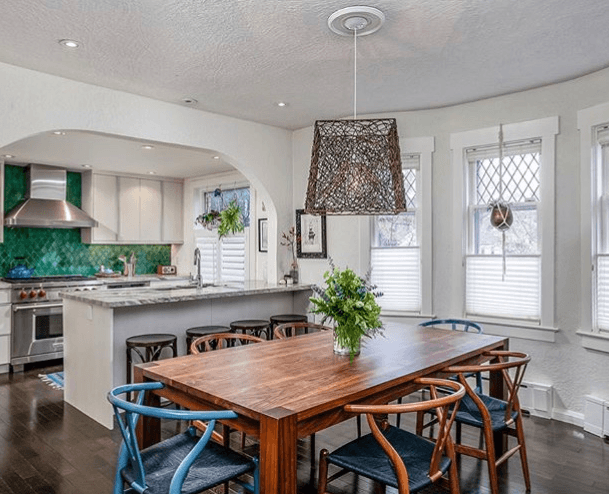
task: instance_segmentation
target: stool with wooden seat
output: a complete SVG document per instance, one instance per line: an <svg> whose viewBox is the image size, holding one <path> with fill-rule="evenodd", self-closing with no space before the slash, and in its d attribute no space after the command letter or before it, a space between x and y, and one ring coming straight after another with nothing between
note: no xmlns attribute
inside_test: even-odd
<svg viewBox="0 0 609 494"><path fill-rule="evenodd" d="M172 357L178 357L177 343L177 339L176 335L159 333L160 334L146 334L134 336L126 339L126 383L130 384L132 381L132 368L133 364L132 355L134 351L139 357L142 363L152 362L159 359L163 350L167 348L172 351Z"/></svg>
<svg viewBox="0 0 609 494"><path fill-rule="evenodd" d="M186 343L187 353L190 354L191 350L190 348L192 343L195 339L200 337L212 335L220 333L229 333L233 330L226 326L214 325L207 325L205 326L193 327L186 330Z"/></svg>
<svg viewBox="0 0 609 494"><path fill-rule="evenodd" d="M308 316L299 314L281 314L279 315L274 315L270 317L270 339L274 338L274 328L282 324L303 322L304 323L308 322ZM309 331L305 329L305 333Z"/></svg>
<svg viewBox="0 0 609 494"><path fill-rule="evenodd" d="M269 340L273 338L270 333L270 322L267 320L252 319L250 320L242 320L234 321L230 323L230 328L232 332L240 332L243 334L251 333L252 335L262 339L262 335L264 332L265 339Z"/></svg>

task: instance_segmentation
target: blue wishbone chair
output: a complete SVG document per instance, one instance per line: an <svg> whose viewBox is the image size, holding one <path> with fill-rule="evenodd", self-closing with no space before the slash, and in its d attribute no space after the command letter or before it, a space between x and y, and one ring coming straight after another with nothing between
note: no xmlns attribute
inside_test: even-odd
<svg viewBox="0 0 609 494"><path fill-rule="evenodd" d="M119 386L108 392L108 399L113 406L123 439L119 453L113 494L131 493L160 494L196 494L231 480L237 482L249 492L259 494L259 472L257 458L251 459L210 440L216 421L237 418L236 413L230 410L220 411L194 411L163 409L142 405L146 392L161 389L165 386L160 381ZM141 415L157 418L191 421L208 421L208 428L201 437L197 436L196 429L192 426L186 431L143 450L139 448L136 435L136 425ZM121 394L137 392L135 403L119 398ZM246 483L236 478L249 472L253 477L253 484Z"/></svg>

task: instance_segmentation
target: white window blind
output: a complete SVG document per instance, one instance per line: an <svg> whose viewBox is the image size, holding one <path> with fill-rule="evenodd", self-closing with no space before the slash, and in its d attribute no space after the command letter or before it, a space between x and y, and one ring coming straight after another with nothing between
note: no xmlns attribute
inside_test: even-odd
<svg viewBox="0 0 609 494"><path fill-rule="evenodd" d="M539 322L541 318L541 273L540 236L538 216L541 197L540 168L541 141L537 139L506 145L503 151L503 161L500 168L498 146L467 150L469 191L468 195L467 252L465 259L465 311L467 316L487 316L514 319L521 319ZM490 225L489 203L500 198L509 202L514 217L512 227L506 231L506 241L504 246L501 233ZM504 247L506 259L505 277L503 273L503 251Z"/></svg>
<svg viewBox="0 0 609 494"><path fill-rule="evenodd" d="M220 239L216 236L201 236L197 238L196 243L197 247L201 250L201 269L203 281L211 283L232 282L244 282L245 278L246 246L246 239L245 235L236 235Z"/></svg>
<svg viewBox="0 0 609 494"><path fill-rule="evenodd" d="M418 208L418 187L420 163L420 155L402 155L402 161L407 208L407 212L393 216L378 216L373 218L373 232L371 246L371 264L372 270L371 281L384 295L376 300L384 311L421 312L421 272L419 219Z"/></svg>

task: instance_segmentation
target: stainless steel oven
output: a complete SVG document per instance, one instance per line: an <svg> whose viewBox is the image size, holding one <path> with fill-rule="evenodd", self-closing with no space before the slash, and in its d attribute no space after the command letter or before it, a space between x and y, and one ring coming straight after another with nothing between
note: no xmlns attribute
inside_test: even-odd
<svg viewBox="0 0 609 494"><path fill-rule="evenodd" d="M12 315L11 365L14 372L23 371L23 366L28 363L63 358L63 304L59 294L64 291L101 289L102 284L100 280L81 276L54 276L41 278L17 279L4 278L3 280L13 285L11 291Z"/></svg>

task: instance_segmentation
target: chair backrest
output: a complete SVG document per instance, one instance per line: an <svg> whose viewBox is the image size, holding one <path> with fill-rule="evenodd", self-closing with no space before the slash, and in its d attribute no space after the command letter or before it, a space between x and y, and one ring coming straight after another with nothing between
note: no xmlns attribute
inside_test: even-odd
<svg viewBox="0 0 609 494"><path fill-rule="evenodd" d="M192 354L197 354L209 351L232 347L238 345L244 345L250 343L258 343L266 341L256 336L246 334L224 333L216 333L218 334L209 335L200 337L192 341L190 349Z"/></svg>
<svg viewBox="0 0 609 494"><path fill-rule="evenodd" d="M208 422L208 427L206 432L200 439L193 450L196 454L189 454L183 461L175 475L180 486L183 482L190 467L197 457L207 444L214 428L216 420L237 418L237 413L228 410L220 411L199 411L175 410L145 406L143 404L146 392L162 389L164 384L157 382L149 382L145 383L130 384L117 387L111 390L107 396L114 409L115 414L123 439L123 443L120 450L116 477L120 477L120 471L130 463L136 475L136 483L140 493L146 489L146 478L136 434L136 426L140 416L144 415L149 417L191 421L198 420ZM135 402L130 402L118 396L133 392L137 393ZM122 486L122 481L114 484Z"/></svg>
<svg viewBox="0 0 609 494"><path fill-rule="evenodd" d="M311 322L291 322L276 326L274 330L274 337L278 339L284 339L308 332L314 332L328 330L332 330L332 328Z"/></svg>
<svg viewBox="0 0 609 494"><path fill-rule="evenodd" d="M428 410L435 409L438 420L439 428L429 468L429 476L433 479L437 479L441 476L440 463L445 451L454 462L454 447L450 434L450 430L455 418L456 413L448 413L451 407L457 410L461 399L465 394L465 389L463 385L457 382L444 379L430 378L416 378L413 382L429 388L431 398L423 401L394 405L345 405L345 412L365 414L369 426L373 435L390 459L394 467L398 481L399 488L407 492L408 486L408 477L406 468L401 457L385 437L374 417L375 414L383 415L395 413L423 412ZM446 395L447 390L452 390L453 393ZM437 392L441 388L442 396Z"/></svg>
<svg viewBox="0 0 609 494"><path fill-rule="evenodd" d="M483 333L482 326L478 323L463 319L437 319L419 323L419 326L424 327L432 327L450 329L460 331L468 332L471 330L472 332Z"/></svg>
<svg viewBox="0 0 609 494"><path fill-rule="evenodd" d="M443 369L443 371L458 375L459 380L464 386L468 395L476 404L481 414L485 424L490 424L490 415L479 395L471 388L466 379L467 375L471 373L500 372L502 377L503 382L507 390L507 395L505 415L505 421L506 425L510 425L513 421L512 412L516 412L520 413L520 407L518 397L518 392L527 366L531 359L530 356L524 353L512 351L501 351L500 350L485 352L481 357L488 359L488 363L473 365L453 366ZM511 371L513 376L509 375Z"/></svg>

